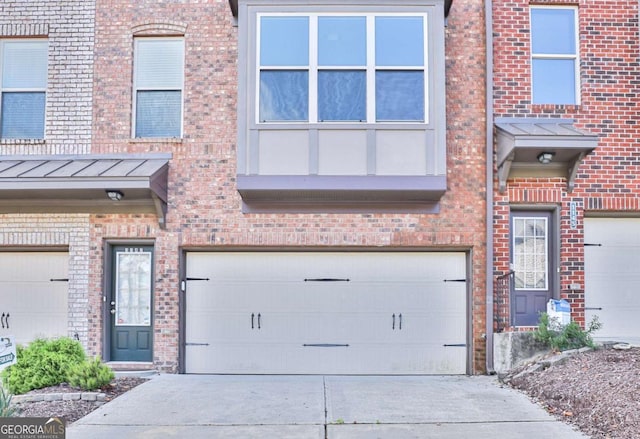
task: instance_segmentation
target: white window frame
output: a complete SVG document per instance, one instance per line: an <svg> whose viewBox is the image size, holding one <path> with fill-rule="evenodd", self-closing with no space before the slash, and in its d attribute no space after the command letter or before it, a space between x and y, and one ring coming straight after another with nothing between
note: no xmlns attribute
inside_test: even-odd
<svg viewBox="0 0 640 439"><path fill-rule="evenodd" d="M136 137L136 132L137 122L136 118L137 108L137 99L138 91L177 91L175 87L146 88L138 86L138 77L139 73L137 65L137 59L139 51L139 45L140 41L148 41L152 40L159 41L181 41L183 45L182 73L180 86L179 90L181 94L180 123L180 129L179 138L182 138L184 134L184 109L185 95L184 91L185 77L184 66L185 68L186 46L185 37L134 37L133 78L132 113L131 137L134 139L143 139L148 137ZM154 139L162 138L164 137L151 137Z"/></svg>
<svg viewBox="0 0 640 439"><path fill-rule="evenodd" d="M0 119L2 116L2 96L5 92L9 93L14 92L37 92L44 93L45 97L45 106L43 118L43 137L34 139L28 138L22 138L19 140L44 140L46 136L47 116L46 111L48 95L47 97L48 77L48 66L47 69L47 83L44 88L40 87L16 88L10 88L4 87L3 80L3 68L4 52L6 43L25 43L42 42L47 44L47 54L48 52L48 38L35 38L9 39L2 38L0 41ZM8 141L13 140L18 140L20 139L8 138L4 138L0 137L0 140L4 139ZM47 60L47 66L48 64L48 58Z"/></svg>
<svg viewBox="0 0 640 439"><path fill-rule="evenodd" d="M536 105L555 104L553 103L533 103L534 90L533 71L533 59L562 60L574 60L574 69L575 103L564 105L580 105L581 100L580 91L580 57L579 34L579 11L577 6L547 5L531 5L529 8L529 21L531 24L531 11L535 9L565 9L574 11L574 34L575 54L557 54L535 53L533 51L532 44L530 44L530 50L531 58L530 62L531 70L531 100L532 104ZM531 34L529 39L533 40L533 35Z"/></svg>
<svg viewBox="0 0 640 439"><path fill-rule="evenodd" d="M429 52L429 42L428 13L419 12L411 13L367 12L339 13L310 13L301 11L289 13L256 13L256 46L254 63L255 69L255 109L254 120L258 125L279 124L365 124L389 124L429 124ZM308 121L295 121L291 120L277 121L260 121L260 73L263 69L260 63L261 33L261 17L309 17L309 64L306 68L302 66L264 66L264 70L296 70L309 72L309 96ZM337 121L333 120L325 122L318 120L318 73L321 70L366 70L366 120L361 122L353 121ZM424 91L424 100L423 104L424 120L418 121L407 120L395 121L376 121L376 90L375 73L382 70L395 71L423 71ZM375 17L421 17L423 21L424 52L423 56L424 62L423 66L376 66L375 55ZM318 66L318 17L366 17L366 57L367 63L364 69L363 66Z"/></svg>
<svg viewBox="0 0 640 439"><path fill-rule="evenodd" d="M515 253L516 247L515 220L523 221L525 229L528 221L536 221L540 220L544 222L545 234L544 252L545 264L544 272L545 274L545 283L544 287L527 287L525 280L523 287L518 287L514 285L514 290L523 290L530 291L537 290L544 291L549 289L550 275L551 277L549 255L549 223L548 218L539 216L515 216L512 220L512 247L514 268L516 272L521 271L524 275L523 267L518 266Z"/></svg>

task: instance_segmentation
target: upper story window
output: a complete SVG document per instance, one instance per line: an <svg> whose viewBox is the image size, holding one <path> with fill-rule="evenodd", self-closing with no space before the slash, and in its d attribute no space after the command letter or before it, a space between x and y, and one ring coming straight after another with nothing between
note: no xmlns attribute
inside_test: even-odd
<svg viewBox="0 0 640 439"><path fill-rule="evenodd" d="M134 109L133 134L134 138L167 137L182 137L182 110L184 79L184 38L166 38L135 38L134 57Z"/></svg>
<svg viewBox="0 0 640 439"><path fill-rule="evenodd" d="M46 40L34 39L27 40L0 40L0 139L44 139L45 114L48 62L48 44Z"/></svg>
<svg viewBox="0 0 640 439"><path fill-rule="evenodd" d="M536 6L530 8L531 18L532 91L532 104L579 104L579 71L578 48L577 19L578 12L576 7L555 7Z"/></svg>
<svg viewBox="0 0 640 439"><path fill-rule="evenodd" d="M312 14L258 14L258 43L257 58L258 91L257 122L303 122L307 123L330 122L372 123L377 122L426 122L427 58L425 39L427 22L426 14L342 14L338 15Z"/></svg>

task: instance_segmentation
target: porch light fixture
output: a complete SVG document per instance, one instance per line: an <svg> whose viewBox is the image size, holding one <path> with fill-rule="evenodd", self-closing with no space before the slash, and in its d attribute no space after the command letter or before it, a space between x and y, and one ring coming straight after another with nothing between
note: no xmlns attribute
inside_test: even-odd
<svg viewBox="0 0 640 439"><path fill-rule="evenodd" d="M542 164L550 164L552 161L555 154L554 152L541 152L537 157L538 161Z"/></svg>
<svg viewBox="0 0 640 439"><path fill-rule="evenodd" d="M121 191L115 190L106 190L106 193L109 199L113 201L121 201L124 196L124 195Z"/></svg>

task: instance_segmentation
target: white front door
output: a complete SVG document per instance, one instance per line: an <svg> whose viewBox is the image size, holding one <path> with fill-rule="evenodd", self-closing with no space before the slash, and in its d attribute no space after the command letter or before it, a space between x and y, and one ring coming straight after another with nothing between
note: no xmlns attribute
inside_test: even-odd
<svg viewBox="0 0 640 439"><path fill-rule="evenodd" d="M466 259L463 253L280 253L237 252L233 253L189 253L187 257L187 278L208 279L187 281L186 302L186 372L193 373L379 374L464 374L467 370L467 316Z"/></svg>
<svg viewBox="0 0 640 439"><path fill-rule="evenodd" d="M0 258L0 335L15 335L17 344L25 344L38 337L55 337L68 335L68 253L62 252L2 252Z"/></svg>
<svg viewBox="0 0 640 439"><path fill-rule="evenodd" d="M640 272L640 218L586 218L584 234L585 254L585 317L587 322L597 315L603 327L594 334L595 338L617 341L640 341Z"/></svg>

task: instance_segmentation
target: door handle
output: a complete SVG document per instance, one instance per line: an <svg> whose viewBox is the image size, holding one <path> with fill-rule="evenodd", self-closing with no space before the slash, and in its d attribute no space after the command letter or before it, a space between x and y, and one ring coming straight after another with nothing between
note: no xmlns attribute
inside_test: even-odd
<svg viewBox="0 0 640 439"><path fill-rule="evenodd" d="M396 317L395 312L392 316L392 330L395 330L395 323Z"/></svg>
<svg viewBox="0 0 640 439"><path fill-rule="evenodd" d="M5 320L5 313L3 312L0 318L0 321L2 325L3 330L5 327L4 318Z"/></svg>
<svg viewBox="0 0 640 439"><path fill-rule="evenodd" d="M261 329L261 315L262 314L258 313L258 329Z"/></svg>
<svg viewBox="0 0 640 439"><path fill-rule="evenodd" d="M253 331L254 327L254 318L255 316L253 312L251 315L251 328Z"/></svg>
<svg viewBox="0 0 640 439"><path fill-rule="evenodd" d="M399 317L399 330L402 330L402 315L400 312Z"/></svg>
<svg viewBox="0 0 640 439"><path fill-rule="evenodd" d="M10 315L11 314L7 313L5 318L6 328L9 329L9 319Z"/></svg>

